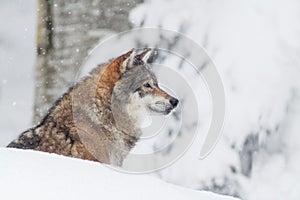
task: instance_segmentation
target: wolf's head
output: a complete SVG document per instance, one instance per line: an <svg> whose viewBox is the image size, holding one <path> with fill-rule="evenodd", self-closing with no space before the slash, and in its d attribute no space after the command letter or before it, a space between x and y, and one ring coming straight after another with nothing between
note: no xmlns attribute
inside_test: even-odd
<svg viewBox="0 0 300 200"><path fill-rule="evenodd" d="M120 78L116 83L113 90L112 99L112 108L114 115L118 115L119 120L126 121L134 121L140 123L145 115L166 115L170 113L177 105L179 101L175 98L163 90L159 87L158 82L155 75L151 70L147 60L152 53L151 49L147 49L136 55L135 51L132 51L131 55L122 63L124 69L122 74Z"/></svg>

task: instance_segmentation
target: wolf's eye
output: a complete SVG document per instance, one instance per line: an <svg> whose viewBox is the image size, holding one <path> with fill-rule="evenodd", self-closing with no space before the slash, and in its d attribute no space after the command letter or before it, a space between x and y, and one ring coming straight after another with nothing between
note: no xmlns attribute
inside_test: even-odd
<svg viewBox="0 0 300 200"><path fill-rule="evenodd" d="M151 88L151 85L149 83L145 83L144 86L144 87L149 88Z"/></svg>

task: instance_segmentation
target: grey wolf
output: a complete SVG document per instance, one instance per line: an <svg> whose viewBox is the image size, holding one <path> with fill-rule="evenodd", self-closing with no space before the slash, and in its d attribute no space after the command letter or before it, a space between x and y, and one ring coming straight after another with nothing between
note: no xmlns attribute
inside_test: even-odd
<svg viewBox="0 0 300 200"><path fill-rule="evenodd" d="M128 153L134 146L141 134L140 126L145 115L167 115L177 106L178 100L160 88L155 75L151 70L149 65L146 61L152 53L152 49L146 49L138 54L134 49L104 64L98 66L89 75L72 87L57 101L44 118L38 125L24 132L7 146L12 148L29 149L46 152L54 153L67 156L120 166Z"/></svg>

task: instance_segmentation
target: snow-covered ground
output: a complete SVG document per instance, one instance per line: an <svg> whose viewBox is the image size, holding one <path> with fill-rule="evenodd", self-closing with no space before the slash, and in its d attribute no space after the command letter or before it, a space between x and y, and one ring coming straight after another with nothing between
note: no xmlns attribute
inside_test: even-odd
<svg viewBox="0 0 300 200"><path fill-rule="evenodd" d="M0 195L0 199L13 200L21 199L26 200L38 199L49 200L62 200L71 199L75 200L90 199L104 199L145 200L161 199L184 200L197 200L201 199L206 200L237 200L236 198L223 196L203 191L198 191L185 188L166 183L156 178L145 175L136 175L121 173L99 163L69 158L57 155L32 151L0 148L0 186L1 190Z"/></svg>

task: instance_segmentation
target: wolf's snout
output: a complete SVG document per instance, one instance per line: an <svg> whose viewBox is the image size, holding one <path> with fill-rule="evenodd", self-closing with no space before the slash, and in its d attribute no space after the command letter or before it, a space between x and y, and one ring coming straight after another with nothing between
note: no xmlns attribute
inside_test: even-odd
<svg viewBox="0 0 300 200"><path fill-rule="evenodd" d="M177 105L178 105L179 101L178 99L172 97L169 101L170 101L170 103L174 109Z"/></svg>

